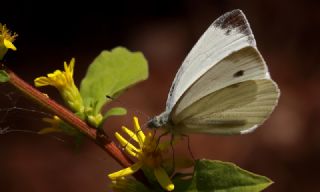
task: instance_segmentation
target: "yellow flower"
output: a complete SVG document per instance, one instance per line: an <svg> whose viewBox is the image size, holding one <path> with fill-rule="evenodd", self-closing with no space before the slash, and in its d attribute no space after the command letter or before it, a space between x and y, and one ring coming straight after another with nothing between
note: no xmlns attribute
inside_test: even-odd
<svg viewBox="0 0 320 192"><path fill-rule="evenodd" d="M36 87L46 86L48 85L53 86L58 89L64 100L69 106L73 111L83 113L84 109L83 101L78 89L75 84L73 78L74 67L75 63L75 59L73 58L72 58L69 65L65 62L64 63L64 71L57 70L52 73L48 73L47 77L44 76L36 78L34 81Z"/></svg>
<svg viewBox="0 0 320 192"><path fill-rule="evenodd" d="M75 136L79 134L79 132L78 130L74 128L70 125L66 123L57 116L55 115L51 118L46 117L42 119L45 122L49 124L50 125L46 128L41 129L38 133L41 134L45 134L57 132L63 132L71 136Z"/></svg>
<svg viewBox="0 0 320 192"><path fill-rule="evenodd" d="M134 128L135 133L126 127L122 127L123 131L128 134L131 138L133 140L138 144L138 148L134 145L130 143L118 133L116 131L115 136L120 143L125 149L126 152L137 159L136 163L129 167L108 175L111 180L116 180L132 174L137 171L144 166L154 169L154 174L157 179L159 183L165 190L170 191L174 190L174 185L170 179L166 171L162 167L163 160L162 155L165 152L168 145L166 144L158 144L157 139L154 139L153 135L150 132L146 135L143 133L138 122L138 118L134 116L133 120Z"/></svg>
<svg viewBox="0 0 320 192"><path fill-rule="evenodd" d="M57 115L53 116L53 118L45 118L41 119L45 122L46 122L50 124L50 127L45 128L39 131L38 133L41 134L45 134L55 132L62 132L61 128L60 130L60 125L63 121L57 116L55 116Z"/></svg>
<svg viewBox="0 0 320 192"><path fill-rule="evenodd" d="M15 39L18 35L15 33L12 34L6 27L6 25L2 25L0 22L0 61L3 58L9 48L10 49L15 51L17 50L13 43Z"/></svg>

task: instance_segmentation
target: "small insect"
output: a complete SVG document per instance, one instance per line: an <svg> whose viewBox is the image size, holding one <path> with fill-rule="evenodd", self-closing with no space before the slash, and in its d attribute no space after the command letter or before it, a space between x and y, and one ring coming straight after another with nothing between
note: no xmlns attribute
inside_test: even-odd
<svg viewBox="0 0 320 192"><path fill-rule="evenodd" d="M148 123L148 128L157 128L161 127L174 134L202 133L217 134L243 134L251 132L264 122L269 116L277 104L280 93L276 83L272 80L265 62L257 48L255 40L248 22L245 16L241 10L234 10L224 14L215 21L213 23L202 36L195 45L186 58L177 73L168 95L166 106L166 110L161 114L151 119Z"/></svg>

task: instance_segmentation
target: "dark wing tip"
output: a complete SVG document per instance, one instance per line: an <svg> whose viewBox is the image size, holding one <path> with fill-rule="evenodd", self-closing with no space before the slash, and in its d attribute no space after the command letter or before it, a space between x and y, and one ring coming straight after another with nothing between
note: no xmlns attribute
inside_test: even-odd
<svg viewBox="0 0 320 192"><path fill-rule="evenodd" d="M255 45L254 37L253 36L252 31L249 24L247 19L243 12L239 9L234 9L236 10L233 10L224 14L217 19L216 19L212 25L217 28L224 30L226 35L229 35L231 31L236 30L236 31L245 35L248 36L248 39L252 45Z"/></svg>
<svg viewBox="0 0 320 192"><path fill-rule="evenodd" d="M242 25L244 25L248 24L248 22L244 14L241 10L237 9L235 10L233 10L224 14L217 19L216 20L213 24L216 27L218 27L222 29L231 28L236 28Z"/></svg>

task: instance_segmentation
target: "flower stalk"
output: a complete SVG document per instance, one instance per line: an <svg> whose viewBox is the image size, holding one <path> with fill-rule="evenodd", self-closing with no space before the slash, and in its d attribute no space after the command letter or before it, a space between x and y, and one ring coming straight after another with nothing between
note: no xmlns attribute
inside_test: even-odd
<svg viewBox="0 0 320 192"><path fill-rule="evenodd" d="M18 89L24 94L38 103L43 106L54 114L58 114L61 119L74 127L78 129L87 136L94 141L107 152L120 164L124 167L129 167L133 162L125 155L123 153L108 137L102 130L97 131L97 129L92 128L74 114L53 100L27 83L19 77L12 71L6 68L5 70L9 76L9 83Z"/></svg>

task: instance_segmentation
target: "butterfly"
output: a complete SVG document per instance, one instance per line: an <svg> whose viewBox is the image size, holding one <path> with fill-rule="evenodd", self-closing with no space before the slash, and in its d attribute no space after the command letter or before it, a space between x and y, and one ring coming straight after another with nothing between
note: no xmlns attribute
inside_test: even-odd
<svg viewBox="0 0 320 192"><path fill-rule="evenodd" d="M182 134L197 133L220 134L224 135L233 134L243 134L251 132L264 122L271 114L278 102L280 91L277 85L271 78L266 63L257 49L256 42L249 24L244 14L241 10L234 10L224 14L214 21L198 41L187 56L177 73L169 92L166 105L166 108L164 112L148 121L148 128L164 128L173 133Z"/></svg>

